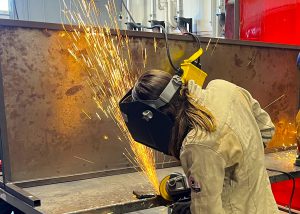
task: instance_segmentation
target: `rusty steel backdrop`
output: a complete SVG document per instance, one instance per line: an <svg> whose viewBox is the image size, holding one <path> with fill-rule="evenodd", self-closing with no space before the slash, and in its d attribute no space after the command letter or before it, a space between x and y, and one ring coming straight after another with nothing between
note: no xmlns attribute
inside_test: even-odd
<svg viewBox="0 0 300 214"><path fill-rule="evenodd" d="M124 172L133 168L123 154L128 146L126 142L122 142L117 138L120 134L114 122L103 117L101 121L96 117L96 112L100 113L92 99L91 91L85 82L86 76L78 64L70 55L67 50L71 45L69 41L61 36L63 32L59 28L50 30L32 27L23 28L16 26L1 26L0 31L0 58L3 87L1 94L4 99L4 109L2 109L1 134L4 153L5 173L7 181L17 182L50 178L56 178L81 174L87 177L96 172ZM208 81L216 78L228 80L245 88L264 106L270 103L283 94L287 95L267 109L274 121L284 115L293 119L299 107L299 93L300 83L299 72L296 67L296 57L299 51L297 47L258 44L249 42L229 42L214 39L201 59L202 67L208 74ZM154 68L165 70L170 70L165 51L165 44L161 34L134 32L130 32L131 48L137 69L147 69ZM171 55L177 63L191 55L196 50L197 44L188 40L183 36L172 36L170 41ZM158 154L158 163L174 161ZM204 37L202 45L205 49L208 39ZM144 60L147 60L146 67L144 68Z"/></svg>

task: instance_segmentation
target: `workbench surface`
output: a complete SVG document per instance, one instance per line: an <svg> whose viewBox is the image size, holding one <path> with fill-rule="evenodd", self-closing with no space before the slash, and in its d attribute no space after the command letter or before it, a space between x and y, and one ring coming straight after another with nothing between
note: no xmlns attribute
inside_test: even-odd
<svg viewBox="0 0 300 214"><path fill-rule="evenodd" d="M300 176L300 167L294 165L295 159L297 155L297 154L296 150L292 150L288 151L284 151L282 152L270 153L265 155L266 164L266 168L274 169L290 173L295 177L299 178ZM287 180L287 176L281 173L268 171L269 176L272 183L280 181Z"/></svg>
<svg viewBox="0 0 300 214"><path fill-rule="evenodd" d="M65 213L69 212L80 213L102 213L97 211L98 208L114 204L134 202L138 200L132 194L132 190L141 190L147 192L152 192L151 188L149 184L140 173L129 173L120 175L110 176L84 180L34 187L24 189L41 199L42 206L37 209L45 213L53 214L56 213ZM266 154L266 167L281 170L287 172L293 172L295 176L300 177L300 168L293 165L296 155L296 151L284 151L286 152L281 152ZM181 167L170 168L157 170L159 179L161 179L165 176L173 172L182 172ZM277 173L269 172L271 182L282 180L286 180L287 176ZM88 212L87 210L93 210L92 212Z"/></svg>
<svg viewBox="0 0 300 214"><path fill-rule="evenodd" d="M49 185L27 188L25 190L40 198L42 206L36 209L48 214L54 214L79 211L77 213L84 213L83 210L95 209L104 206L121 203L126 203L136 201L138 201L132 193L135 190L151 193L154 193L149 183L140 173L136 172L137 173L131 173L119 175L95 178L91 179L69 182ZM158 176L160 180L164 177L173 172L183 172L179 166L174 168L169 168L157 170Z"/></svg>

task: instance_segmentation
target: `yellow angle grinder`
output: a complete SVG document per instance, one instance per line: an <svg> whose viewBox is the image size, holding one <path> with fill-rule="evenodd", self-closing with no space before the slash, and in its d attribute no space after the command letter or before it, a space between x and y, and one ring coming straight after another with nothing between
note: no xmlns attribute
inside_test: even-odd
<svg viewBox="0 0 300 214"><path fill-rule="evenodd" d="M184 175L180 173L176 172L169 175L162 179L162 180L159 187L161 197L166 200L169 201L175 202L181 200L190 199L191 191L185 175Z"/></svg>

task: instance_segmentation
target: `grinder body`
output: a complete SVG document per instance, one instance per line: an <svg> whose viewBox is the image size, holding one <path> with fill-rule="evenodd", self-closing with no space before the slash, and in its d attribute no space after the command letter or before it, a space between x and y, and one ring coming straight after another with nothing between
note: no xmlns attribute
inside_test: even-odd
<svg viewBox="0 0 300 214"><path fill-rule="evenodd" d="M186 176L180 173L176 172L167 176L161 181L160 186L160 193L161 195L165 200L175 202L185 200L190 200L191 190L187 181Z"/></svg>

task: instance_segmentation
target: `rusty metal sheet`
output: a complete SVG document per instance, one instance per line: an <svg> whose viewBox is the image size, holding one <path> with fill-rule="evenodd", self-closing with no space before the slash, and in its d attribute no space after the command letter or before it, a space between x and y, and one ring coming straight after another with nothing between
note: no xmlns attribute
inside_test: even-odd
<svg viewBox="0 0 300 214"><path fill-rule="evenodd" d="M98 110L91 98L91 92L85 83L85 75L67 51L71 44L60 37L60 31L13 27L1 27L0 32L0 59L4 88L5 107L7 124L7 133L10 161L10 172L7 176L10 181L19 181L52 177L57 177L102 171L111 171L132 166L123 155L124 147L128 147L127 143L118 141L119 131L112 121L105 119L99 121L95 114ZM293 118L298 107L299 99L299 73L296 69L295 62L297 51L290 49L255 47L230 44L217 44L212 43L202 58L203 69L209 74L209 80L219 78L231 81L247 89L265 106L285 92L288 99L273 105L269 112L275 120L282 114L286 114ZM133 37L131 46L137 69L143 69L155 68L169 70L163 39L157 39L157 49L154 48L154 38ZM170 44L172 56L178 62L193 53L198 45L188 41L171 40ZM158 154L158 162L171 161ZM143 57L146 49L147 63L144 68ZM109 136L108 140L104 139L104 135ZM90 115L91 119L86 116L84 112Z"/></svg>
<svg viewBox="0 0 300 214"><path fill-rule="evenodd" d="M293 121L299 109L300 81L300 73L297 69L296 64L296 60L299 50L266 47L237 45L233 44L221 44L216 41L215 43L210 43L206 51L201 58L202 69L209 74L205 84L214 79L223 79L234 83L250 91L254 98L258 100L263 108L284 94L285 96L266 109L274 121L283 116L286 116ZM148 52L148 66L151 68L156 67L167 71L170 67L164 53L164 41L159 39L158 46L159 53L151 52L151 47L154 42L150 39L146 44ZM170 46L172 55L175 61L179 62L186 57L190 55L195 51L197 46L188 42L170 41ZM202 46L205 50L208 42L202 42ZM155 61L155 65L150 63Z"/></svg>
<svg viewBox="0 0 300 214"><path fill-rule="evenodd" d="M112 121L106 120L99 121L96 117L88 118L84 112L92 116L97 110L91 99L91 94L85 83L85 76L80 72L80 68L69 55L66 48L69 44L65 44L58 36L59 32L54 32L39 30L9 29L1 29L1 61L3 76L9 150L11 159L11 171L10 180L14 181L57 176L93 171L127 167L129 163L123 155L125 143L118 142L117 136L120 135ZM104 135L110 136L109 140L104 140Z"/></svg>
<svg viewBox="0 0 300 214"><path fill-rule="evenodd" d="M206 54L203 58L203 69L209 73L209 80L218 78L230 81L250 91L254 98L258 100L263 108L266 106L284 94L286 96L266 109L266 110L275 122L281 117L286 116L293 122L299 107L300 73L297 69L295 63L298 51L272 48L261 48L240 46L228 45L217 45L214 52L210 50L210 54Z"/></svg>
<svg viewBox="0 0 300 214"><path fill-rule="evenodd" d="M120 133L113 121L105 118L98 109L92 98L92 93L86 82L86 75L82 72L80 67L70 55L67 50L71 45L68 40L64 40L60 35L61 32L44 30L15 28L4 27L0 31L0 45L1 67L3 79L5 108L7 124L7 141L9 149L10 165L10 173L6 173L9 181L17 181L66 176L92 172L116 170L131 167L130 163L123 154L129 143L118 140ZM137 60L136 67L143 66L141 54L144 49L142 42L132 43L135 47L133 54ZM170 158L159 157L158 162L170 160ZM96 115L96 112L102 117L101 122Z"/></svg>

